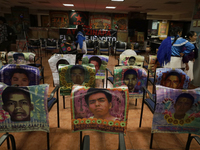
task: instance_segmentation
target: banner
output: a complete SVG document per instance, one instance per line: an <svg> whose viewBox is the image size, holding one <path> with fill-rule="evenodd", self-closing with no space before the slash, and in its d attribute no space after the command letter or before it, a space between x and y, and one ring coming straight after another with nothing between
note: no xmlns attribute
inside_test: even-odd
<svg viewBox="0 0 200 150"><path fill-rule="evenodd" d="M147 77L147 73L144 68L139 67L135 66L119 66L114 68L114 77L113 86L116 87L123 85L127 85L128 87L129 93L130 95L134 95L136 97L142 97L143 93L143 88L141 87L145 86L146 88Z"/></svg>
<svg viewBox="0 0 200 150"><path fill-rule="evenodd" d="M144 61L144 56L140 56L138 55L134 56L126 55L120 55L119 64L119 65L128 66L138 66L143 67Z"/></svg>
<svg viewBox="0 0 200 150"><path fill-rule="evenodd" d="M200 88L189 90L175 89L169 88L162 86L157 85L156 88L156 97L157 95L156 106L155 111L153 117L152 129L151 132L154 133L187 133L196 134L200 135L200 125L199 127L200 121Z"/></svg>
<svg viewBox="0 0 200 150"><path fill-rule="evenodd" d="M55 86L59 85L59 77L58 68L59 64L75 65L76 57L76 55L68 54L53 54L55 55L51 56L52 57L48 60L49 64L50 67L52 72L54 84Z"/></svg>
<svg viewBox="0 0 200 150"><path fill-rule="evenodd" d="M68 14L69 16L68 12L64 11L50 11L50 19L51 27L68 27L69 25L69 18Z"/></svg>
<svg viewBox="0 0 200 150"><path fill-rule="evenodd" d="M65 95L70 95L71 93L72 87L74 84L83 85L87 87L95 87L95 68L93 64L87 65L68 65L60 64L58 68L59 72L60 90L60 95L64 96Z"/></svg>
<svg viewBox="0 0 200 150"><path fill-rule="evenodd" d="M118 134L119 132L126 133L127 126L129 99L128 91L127 87L120 87L109 89L104 89L92 88L81 86L73 86L72 92L71 95L71 103L72 107L71 112L71 118L72 130L75 131L81 131L90 129L103 132L109 132Z"/></svg>
<svg viewBox="0 0 200 150"><path fill-rule="evenodd" d="M90 64L88 63L94 64L96 72L96 79L104 79L105 77L105 71L107 67L108 59L109 61L109 56L103 55L83 55L82 62L82 64Z"/></svg>
<svg viewBox="0 0 200 150"><path fill-rule="evenodd" d="M6 85L2 83L0 83L0 132L14 132L35 131L42 131L49 132L49 124L48 115L47 100L49 85L46 84L33 86L23 87L11 87Z"/></svg>
<svg viewBox="0 0 200 150"><path fill-rule="evenodd" d="M38 85L40 82L40 70L38 68L28 65L21 65L11 64L7 64L2 67L0 71L0 82L2 82L8 85L12 85L16 84L20 86L25 86Z"/></svg>
<svg viewBox="0 0 200 150"><path fill-rule="evenodd" d="M115 29L117 25L118 30L127 30L128 28L128 15L126 14L113 14L112 23L112 29Z"/></svg>
<svg viewBox="0 0 200 150"><path fill-rule="evenodd" d="M97 40L97 36L99 39L100 40L117 41L117 30L106 30L90 29L86 28L84 29L83 29L85 33L85 36L86 40ZM59 29L60 40L61 39L67 40L66 39L66 35L69 34L75 35L75 33L76 29L72 29L73 28L69 29Z"/></svg>
<svg viewBox="0 0 200 150"><path fill-rule="evenodd" d="M90 15L90 28L95 29L111 29L111 15L107 14L98 13L94 13Z"/></svg>

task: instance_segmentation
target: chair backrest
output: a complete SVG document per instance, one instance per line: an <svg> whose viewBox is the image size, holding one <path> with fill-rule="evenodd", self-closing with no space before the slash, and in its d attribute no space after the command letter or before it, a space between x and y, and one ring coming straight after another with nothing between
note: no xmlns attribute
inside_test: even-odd
<svg viewBox="0 0 200 150"><path fill-rule="evenodd" d="M88 87L74 85L73 88L71 96L72 96L71 101L71 111L72 109L71 117L72 121L71 122L73 131L89 130L89 129L98 131L114 133L126 133L127 125L128 111L129 101L128 92L128 88L125 86L109 89L88 88ZM97 102L98 102L102 104L99 108L95 106Z"/></svg>
<svg viewBox="0 0 200 150"><path fill-rule="evenodd" d="M59 67L59 71L60 89L60 95L64 96L65 95L69 95L71 94L72 86L75 84L83 85L89 87L95 87L95 68L93 64L89 65L68 65L60 64Z"/></svg>
<svg viewBox="0 0 200 150"><path fill-rule="evenodd" d="M125 51L126 47L126 42L117 41L115 44L116 49L124 49Z"/></svg>
<svg viewBox="0 0 200 150"><path fill-rule="evenodd" d="M9 64L4 66L3 66L0 71L0 82L2 82L8 85L19 84L17 85L24 86L39 85L40 79L40 72L38 68L32 66L26 65L19 65L13 64Z"/></svg>
<svg viewBox="0 0 200 150"><path fill-rule="evenodd" d="M48 117L47 100L49 85L45 84L41 85L22 87L15 87L7 86L6 84L0 83L0 108L1 116L0 127L0 132L14 132L35 131L42 131L49 132L49 122ZM18 103L21 105L12 105L13 109L9 109L11 103ZM10 100L11 95L15 99ZM16 108L16 107L21 107L17 109Z"/></svg>
<svg viewBox="0 0 200 150"><path fill-rule="evenodd" d="M34 64L35 62L34 63L35 58L35 54L30 52L10 52L7 54L8 64Z"/></svg>
<svg viewBox="0 0 200 150"><path fill-rule="evenodd" d="M38 39L29 39L28 42L30 46L38 46L39 48L40 44L40 40Z"/></svg>
<svg viewBox="0 0 200 150"><path fill-rule="evenodd" d="M200 134L200 130L199 126L200 116L200 88L184 90L180 89L175 89L164 87L165 86L156 85L156 97L157 99L155 112L153 116L153 120L151 132L154 133L183 133Z"/></svg>
<svg viewBox="0 0 200 150"><path fill-rule="evenodd" d="M183 89L187 89L188 88L190 83L190 79L188 75L181 69L165 68L157 68L156 71L156 85L161 85L173 88Z"/></svg>
<svg viewBox="0 0 200 150"><path fill-rule="evenodd" d="M76 57L76 55L68 54L54 54L48 61L50 67L52 72L53 77L54 85L57 85L55 86L59 85L59 77L58 68L59 64L75 65Z"/></svg>
<svg viewBox="0 0 200 150"><path fill-rule="evenodd" d="M105 75L105 71L107 66L107 64L109 60L109 56L103 55L83 55L82 62L82 64L86 64L86 65L90 63L93 63L95 65L96 73L96 78L99 79L104 79Z"/></svg>
<svg viewBox="0 0 200 150"><path fill-rule="evenodd" d="M92 40L88 40L86 41L87 47L88 48L94 48L94 42Z"/></svg>
<svg viewBox="0 0 200 150"><path fill-rule="evenodd" d="M114 79L113 86L116 87L123 85L127 85L129 90L129 94L136 94L134 95L140 94L137 96L142 96L143 88L141 87L145 86L146 88L147 77L147 73L145 69L140 67L134 66L119 66L114 68Z"/></svg>
<svg viewBox="0 0 200 150"><path fill-rule="evenodd" d="M136 55L138 56L132 55L120 55L119 64L119 65L130 66L130 65L133 66L138 66L143 67L144 61L144 56Z"/></svg>
<svg viewBox="0 0 200 150"><path fill-rule="evenodd" d="M99 48L109 48L109 42L107 41L100 41L99 44Z"/></svg>
<svg viewBox="0 0 200 150"><path fill-rule="evenodd" d="M57 47L57 42L59 42L55 39L46 39L46 47Z"/></svg>

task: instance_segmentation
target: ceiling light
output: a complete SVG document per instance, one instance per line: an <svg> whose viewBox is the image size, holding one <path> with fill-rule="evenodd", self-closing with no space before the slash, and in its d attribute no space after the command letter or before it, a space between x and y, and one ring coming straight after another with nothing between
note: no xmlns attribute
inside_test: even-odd
<svg viewBox="0 0 200 150"><path fill-rule="evenodd" d="M113 1L125 1L123 0L110 0Z"/></svg>
<svg viewBox="0 0 200 150"><path fill-rule="evenodd" d="M74 4L62 4L65 6L74 6Z"/></svg>
<svg viewBox="0 0 200 150"><path fill-rule="evenodd" d="M76 10L71 10L74 11Z"/></svg>
<svg viewBox="0 0 200 150"><path fill-rule="evenodd" d="M110 6L106 6L107 9L115 9L117 7Z"/></svg>

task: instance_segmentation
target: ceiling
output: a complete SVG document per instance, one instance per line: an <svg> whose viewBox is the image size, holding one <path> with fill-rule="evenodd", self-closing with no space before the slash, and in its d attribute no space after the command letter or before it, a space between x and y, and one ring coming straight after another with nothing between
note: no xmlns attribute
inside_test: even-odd
<svg viewBox="0 0 200 150"><path fill-rule="evenodd" d="M0 0L0 14L9 13L11 13L10 8L16 6L24 6L29 8L30 14L48 14L49 10L59 10L68 11L72 10L79 11L97 12L112 13L121 13L136 12L147 13L147 19L156 20L173 20L190 21L192 20L192 16L195 5L195 0L124 0L124 2L113 2L110 0ZM74 4L74 7L69 7L63 6L64 3L73 4ZM115 9L108 9L104 8L107 6L114 6L117 8Z"/></svg>

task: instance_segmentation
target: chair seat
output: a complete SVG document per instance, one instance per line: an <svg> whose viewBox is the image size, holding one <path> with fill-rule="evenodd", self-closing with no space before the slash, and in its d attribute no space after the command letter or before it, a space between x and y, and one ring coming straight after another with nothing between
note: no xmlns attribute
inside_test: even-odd
<svg viewBox="0 0 200 150"><path fill-rule="evenodd" d="M116 49L116 52L124 52L126 50L122 49L124 50Z"/></svg>
<svg viewBox="0 0 200 150"><path fill-rule="evenodd" d="M48 97L48 105L47 103L48 107L48 111L50 111L53 106L57 101L57 99L55 98L49 99Z"/></svg>
<svg viewBox="0 0 200 150"><path fill-rule="evenodd" d="M108 79L113 85L113 82L114 78L112 77L108 77Z"/></svg>
<svg viewBox="0 0 200 150"><path fill-rule="evenodd" d="M100 49L100 51L108 52L107 51L109 50L107 49Z"/></svg>
<svg viewBox="0 0 200 150"><path fill-rule="evenodd" d="M94 48L87 48L87 51L94 51Z"/></svg>
<svg viewBox="0 0 200 150"><path fill-rule="evenodd" d="M155 106L155 102L154 102L149 98L145 99L144 101L151 111L153 113L155 109L154 110Z"/></svg>

